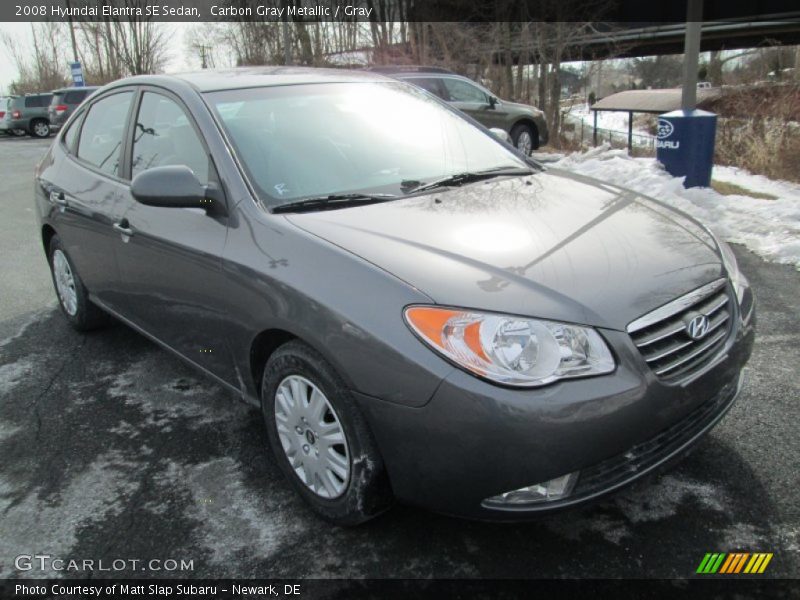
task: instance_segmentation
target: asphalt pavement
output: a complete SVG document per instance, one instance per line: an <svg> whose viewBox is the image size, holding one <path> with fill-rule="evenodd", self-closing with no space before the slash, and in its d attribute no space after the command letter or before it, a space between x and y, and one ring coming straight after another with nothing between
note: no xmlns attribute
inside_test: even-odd
<svg viewBox="0 0 800 600"><path fill-rule="evenodd" d="M260 414L121 323L86 335L73 332L58 312L32 209L32 167L47 143L25 139L0 139L0 174L4 190L0 228L0 577L87 576L91 573L14 569L17 556L44 554L67 560L127 560L125 568L113 575L209 577L405 577L409 578L608 577L691 577L707 552L767 552L775 554L762 578L800 576L800 505L796 499L800 470L800 384L798 378L800 327L800 274L792 268L765 262L739 246L734 249L758 296L758 336L744 389L734 408L692 454L668 472L652 477L597 505L515 525L468 522L400 505L361 528L345 529L328 525L310 513L284 480L266 448L266 436ZM169 571L170 560L191 562L192 569Z"/></svg>

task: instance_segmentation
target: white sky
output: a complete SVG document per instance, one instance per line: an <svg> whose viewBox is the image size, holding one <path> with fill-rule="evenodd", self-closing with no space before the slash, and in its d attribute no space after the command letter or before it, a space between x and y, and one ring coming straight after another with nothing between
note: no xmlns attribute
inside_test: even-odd
<svg viewBox="0 0 800 600"><path fill-rule="evenodd" d="M185 56L184 41L184 34L191 23L166 23L165 26L171 29L169 54L170 58L166 71L179 71L197 67ZM18 23L0 22L0 32L7 34L13 38L16 46L26 48L32 48L32 37L30 23ZM5 44L0 42L0 96L7 93L9 85L18 75L15 63L9 55ZM72 58L70 45L68 40L63 49L65 69Z"/></svg>

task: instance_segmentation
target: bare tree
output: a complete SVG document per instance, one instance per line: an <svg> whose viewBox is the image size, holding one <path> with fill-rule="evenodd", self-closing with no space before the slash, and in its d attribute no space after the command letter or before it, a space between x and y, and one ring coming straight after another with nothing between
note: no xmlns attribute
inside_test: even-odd
<svg viewBox="0 0 800 600"><path fill-rule="evenodd" d="M62 23L45 22L41 23L29 23L33 40L33 51L24 45L20 44L20 40L6 32L2 33L2 42L17 68L19 76L9 87L11 93L20 94L47 91L64 86L68 79L67 75L68 57L66 51L67 46L66 31Z"/></svg>

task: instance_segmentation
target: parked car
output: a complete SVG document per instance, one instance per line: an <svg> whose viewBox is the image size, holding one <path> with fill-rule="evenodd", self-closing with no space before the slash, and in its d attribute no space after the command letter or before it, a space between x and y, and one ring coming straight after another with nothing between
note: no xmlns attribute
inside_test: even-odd
<svg viewBox="0 0 800 600"><path fill-rule="evenodd" d="M49 94L33 94L22 96L12 97L7 106L6 113L3 120L0 124L0 129L9 132L15 132L24 131L33 137L45 138L49 136L51 131L48 115L48 108L53 95Z"/></svg>
<svg viewBox="0 0 800 600"><path fill-rule="evenodd" d="M6 108L11 97L4 96L0 96L0 122L5 117L6 109Z"/></svg>
<svg viewBox="0 0 800 600"><path fill-rule="evenodd" d="M22 130L18 130L12 131L3 129L3 124L7 110L8 105L13 97L9 96L0 96L0 132L9 135L16 135L18 136L27 134Z"/></svg>
<svg viewBox="0 0 800 600"><path fill-rule="evenodd" d="M370 67L370 71L385 74L394 78L409 82L425 89L461 110L488 128L496 128L505 130L511 138L514 145L526 155L548 142L548 127L543 112L531 106L498 99L496 95L476 82L443 68L415 66L382 66Z"/></svg>
<svg viewBox="0 0 800 600"><path fill-rule="evenodd" d="M108 314L140 331L261 410L274 459L299 494L322 516L341 525L359 523L387 509L393 498L446 513L481 519L519 520L553 509L583 504L627 484L682 455L721 419L737 397L754 339L754 296L729 247L689 216L636 192L555 169L544 169L460 113L416 87L372 73L276 67L127 78L104 87L74 112L36 169L35 205L60 307L70 324L82 331L98 326Z"/></svg>
<svg viewBox="0 0 800 600"><path fill-rule="evenodd" d="M88 86L84 87L73 87L54 90L52 98L48 108L48 116L52 130L56 131L63 125L74 110L99 88L96 86Z"/></svg>

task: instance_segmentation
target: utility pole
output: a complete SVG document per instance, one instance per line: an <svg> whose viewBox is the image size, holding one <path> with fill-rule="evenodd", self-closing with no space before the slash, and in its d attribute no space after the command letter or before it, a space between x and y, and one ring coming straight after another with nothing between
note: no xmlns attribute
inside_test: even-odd
<svg viewBox="0 0 800 600"><path fill-rule="evenodd" d="M688 0L684 55L684 67L681 108L685 111L691 111L696 108L697 92L698 59L700 47L703 5L703 0Z"/></svg>
<svg viewBox="0 0 800 600"><path fill-rule="evenodd" d="M284 47L284 64L288 66L291 64L291 54L290 39L289 30L288 15L285 20L282 21L283 45Z"/></svg>
<svg viewBox="0 0 800 600"><path fill-rule="evenodd" d="M73 60L75 63L79 62L76 39L73 20L71 15L71 11L70 0L65 0L68 13L68 20L71 39L72 48L73 52Z"/></svg>

